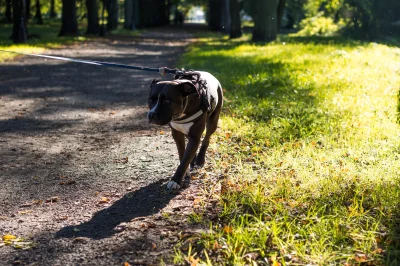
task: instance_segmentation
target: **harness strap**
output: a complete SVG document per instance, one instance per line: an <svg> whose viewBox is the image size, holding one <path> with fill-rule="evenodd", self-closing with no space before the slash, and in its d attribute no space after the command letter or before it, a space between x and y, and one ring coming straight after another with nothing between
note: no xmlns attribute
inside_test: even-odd
<svg viewBox="0 0 400 266"><path fill-rule="evenodd" d="M200 110L191 116L185 119L181 120L174 120L171 122L178 124L183 124L188 123L193 121L199 117L204 113L203 110Z"/></svg>

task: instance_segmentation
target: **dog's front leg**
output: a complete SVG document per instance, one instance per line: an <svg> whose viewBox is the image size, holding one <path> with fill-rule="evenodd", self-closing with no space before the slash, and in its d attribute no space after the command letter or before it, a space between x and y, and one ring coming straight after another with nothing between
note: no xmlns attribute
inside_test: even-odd
<svg viewBox="0 0 400 266"><path fill-rule="evenodd" d="M178 189L182 187L183 183L183 179L185 175L189 169L189 165L195 155L200 143L200 136L190 136L190 133L188 137L189 140L186 148L180 161L180 164L177 169L175 173L171 179L172 180L167 183L167 189ZM179 153L179 147L177 142L178 151ZM189 179L190 177L190 172L188 177Z"/></svg>

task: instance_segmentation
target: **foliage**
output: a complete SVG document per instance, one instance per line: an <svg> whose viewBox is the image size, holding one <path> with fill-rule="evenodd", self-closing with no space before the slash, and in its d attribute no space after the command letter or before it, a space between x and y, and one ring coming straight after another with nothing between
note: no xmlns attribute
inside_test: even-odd
<svg viewBox="0 0 400 266"><path fill-rule="evenodd" d="M305 15L306 21L299 28L309 28L301 34L317 32L321 25L327 22L315 23L317 20L321 20L321 17L329 18L329 21L333 21L337 25L337 29L345 28L345 31L350 35L361 38L375 38L381 35L392 35L395 33L400 33L399 27L395 27L395 22L400 20L400 13L394 10L400 10L400 2L388 0L381 1L377 0L322 0L312 1L302 1L301 7L296 0L293 4L290 0L287 5L289 10L291 11L290 15L300 17ZM296 3L296 8L290 8ZM332 26L333 24L329 22Z"/></svg>
<svg viewBox="0 0 400 266"><path fill-rule="evenodd" d="M44 16L44 17L48 17L50 12L50 1L40 1L41 7L41 11ZM55 3L55 9L56 13L60 14L61 12L61 4L62 6L61 0L59 1L56 0ZM0 4L0 21L1 19L1 15L5 14L5 10L6 8L4 3ZM34 14L35 1L31 1L31 12L33 16ZM80 3L78 3L78 8L83 5Z"/></svg>
<svg viewBox="0 0 400 266"><path fill-rule="evenodd" d="M312 38L286 37L277 42L264 46L245 44L249 40L206 39L183 56L181 63L183 67L208 71L215 75L224 87L226 100L219 130L211 146L214 172L220 172L225 178L221 183L219 216L210 226L212 232L203 236L193 247L190 256L222 265L266 264L273 265L302 264L321 265L355 265L366 263L373 265L389 264L399 260L398 224L400 197L400 127L397 123L400 80L399 71L400 49L383 45L330 38Z"/></svg>
<svg viewBox="0 0 400 266"><path fill-rule="evenodd" d="M332 36L336 34L344 25L343 21L341 21L337 23L334 22L332 18L323 16L320 12L319 15L312 17L304 19L299 23L299 25L300 31L295 35L302 36Z"/></svg>

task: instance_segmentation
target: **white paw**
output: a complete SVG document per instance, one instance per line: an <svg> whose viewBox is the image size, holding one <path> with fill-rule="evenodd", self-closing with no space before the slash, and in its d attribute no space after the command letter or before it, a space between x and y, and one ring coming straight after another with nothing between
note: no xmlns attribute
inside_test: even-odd
<svg viewBox="0 0 400 266"><path fill-rule="evenodd" d="M180 189L180 185L179 185L174 181L169 181L166 186L168 190L175 190Z"/></svg>

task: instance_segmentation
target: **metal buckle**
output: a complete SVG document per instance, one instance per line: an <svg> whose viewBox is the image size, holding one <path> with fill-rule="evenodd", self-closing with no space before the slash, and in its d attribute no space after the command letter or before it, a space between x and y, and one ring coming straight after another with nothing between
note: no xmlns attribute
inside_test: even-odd
<svg viewBox="0 0 400 266"><path fill-rule="evenodd" d="M159 74L163 76L167 75L166 74L166 69L168 68L164 67L160 67L162 68L159 68Z"/></svg>

